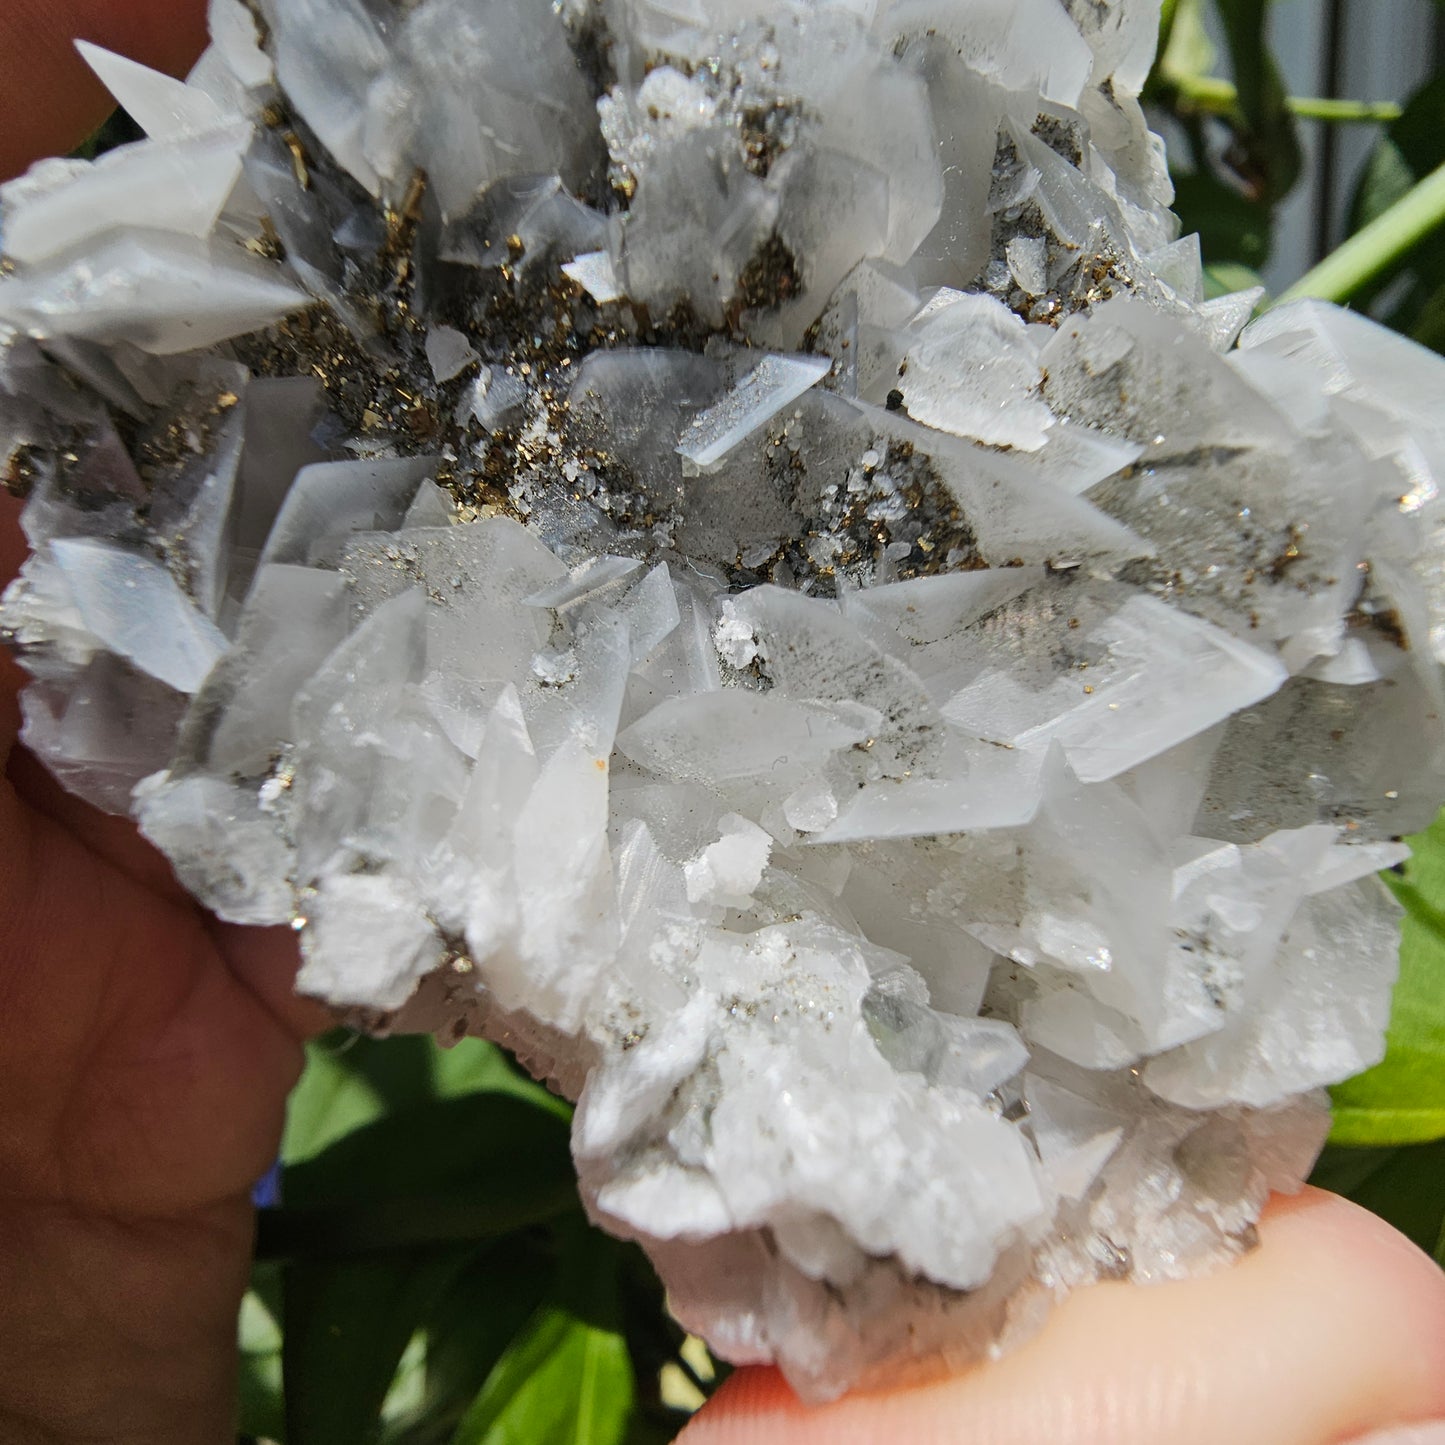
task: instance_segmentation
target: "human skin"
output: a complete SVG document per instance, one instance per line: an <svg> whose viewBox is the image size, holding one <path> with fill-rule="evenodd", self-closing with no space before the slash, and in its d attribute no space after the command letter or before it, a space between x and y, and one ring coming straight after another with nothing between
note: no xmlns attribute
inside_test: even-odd
<svg viewBox="0 0 1445 1445"><path fill-rule="evenodd" d="M301 1069L301 1039L325 1024L321 1011L291 996L295 944L288 932L226 928L199 911L132 827L69 798L17 744L19 668L0 655L0 1298L0 1445L214 1445L234 1439L234 1317L247 1277L253 1220L248 1188L276 1155L286 1096ZM835 1445L906 1441L911 1445L1332 1445L1392 1424L1445 1417L1445 1275L1402 1237L1354 1206L1312 1190L1267 1212L1258 1251L1231 1269L1206 1278L1146 1289L1102 1284L1069 1298L1035 1339L1004 1360L925 1387L853 1397L821 1410L804 1410L772 1371L740 1370L683 1434L686 1445ZM176 73L203 44L202 5L184 0L0 0L0 176L75 144L104 116L107 102L69 46L78 35ZM0 581L23 560L16 502L0 497Z"/></svg>

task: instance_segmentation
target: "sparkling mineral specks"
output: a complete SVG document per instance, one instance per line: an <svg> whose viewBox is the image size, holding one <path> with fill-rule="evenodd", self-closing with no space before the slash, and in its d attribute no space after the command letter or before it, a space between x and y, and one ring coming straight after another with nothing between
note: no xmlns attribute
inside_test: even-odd
<svg viewBox="0 0 1445 1445"><path fill-rule="evenodd" d="M1257 294L1204 301L1197 244L1179 237L1161 147L1137 105L1159 19L1151 0L413 0L212 0L213 44L185 84L86 46L85 55L150 138L90 162L48 161L0 190L0 459L34 552L0 607L0 628L29 670L24 739L71 790L138 821L196 896L226 919L297 927L306 957L298 985L364 1027L495 1037L577 1103L573 1152L593 1218L648 1249L678 1317L732 1361L775 1360L815 1400L885 1372L966 1360L1018 1338L1060 1291L1099 1276L1159 1279L1247 1248L1264 1194L1306 1174L1328 1124L1321 1088L1379 1059L1395 967L1396 910L1375 877L1443 797L1445 363L1357 316L1305 301L1250 320Z"/></svg>

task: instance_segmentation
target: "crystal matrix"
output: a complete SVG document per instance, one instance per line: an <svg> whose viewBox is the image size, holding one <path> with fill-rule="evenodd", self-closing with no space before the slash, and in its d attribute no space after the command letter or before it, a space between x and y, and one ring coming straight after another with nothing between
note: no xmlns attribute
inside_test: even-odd
<svg viewBox="0 0 1445 1445"><path fill-rule="evenodd" d="M365 1027L499 1038L577 1103L573 1151L593 1217L649 1250L680 1319L733 1361L774 1360L814 1399L890 1370L968 1359L1030 1328L1050 1296L1094 1277L1169 1278L1246 1248L1264 1194L1305 1174L1326 1128L1320 1089L1380 1057L1397 941L1394 908L1375 878L1443 794L1442 362L1353 315L1300 302L1246 325L1256 296L1203 301L1197 246L1178 237L1161 152L1137 105L1158 22L1149 0L564 0L555 7L504 0L212 0L213 45L185 85L91 49L86 55L150 137L92 163L49 161L3 189L0 450L35 552L0 608L0 625L31 671L24 737L72 790L139 821L196 896L229 920L297 925L306 957L299 984Z"/></svg>

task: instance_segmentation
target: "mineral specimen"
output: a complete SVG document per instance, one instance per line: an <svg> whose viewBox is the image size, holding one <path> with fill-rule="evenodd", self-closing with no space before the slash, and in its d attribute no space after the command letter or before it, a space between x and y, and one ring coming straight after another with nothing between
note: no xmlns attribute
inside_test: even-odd
<svg viewBox="0 0 1445 1445"><path fill-rule="evenodd" d="M732 1361L776 1360L807 1396L1006 1345L1063 1289L1100 1276L1156 1280L1245 1249L1264 1194L1305 1175L1327 1126L1320 1088L1379 1059L1394 969L1396 915L1376 878L1443 795L1445 363L1354 315L1304 301L1248 322L1257 295L1203 301L1197 246L1178 238L1161 151L1136 102L1157 33L1149 0L212 0L213 45L184 85L92 48L86 56L150 137L94 162L49 161L4 188L0 452L34 550L0 617L29 672L24 739L74 792L137 819L195 895L227 920L297 927L306 958L298 985L365 1027L497 1038L576 1102L574 1155L592 1216L648 1249L678 1317Z"/></svg>

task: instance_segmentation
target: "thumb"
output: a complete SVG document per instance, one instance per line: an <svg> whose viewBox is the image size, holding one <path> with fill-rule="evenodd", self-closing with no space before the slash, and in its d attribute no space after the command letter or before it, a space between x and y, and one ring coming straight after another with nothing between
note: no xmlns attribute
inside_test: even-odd
<svg viewBox="0 0 1445 1445"><path fill-rule="evenodd" d="M1227 1270L1200 1278L1148 1287L1106 1283L1079 1291L1062 1303L1038 1337L996 1363L981 1364L957 1377L894 1393L860 1394L812 1411L799 1404L775 1371L736 1372L679 1438L679 1445L870 1445L895 1440L917 1445L1251 1445L1335 1445L1388 1426L1445 1417L1445 1275L1420 1251L1378 1218L1334 1196L1309 1189L1295 1199L1275 1201L1260 1224L1261 1247Z"/></svg>

